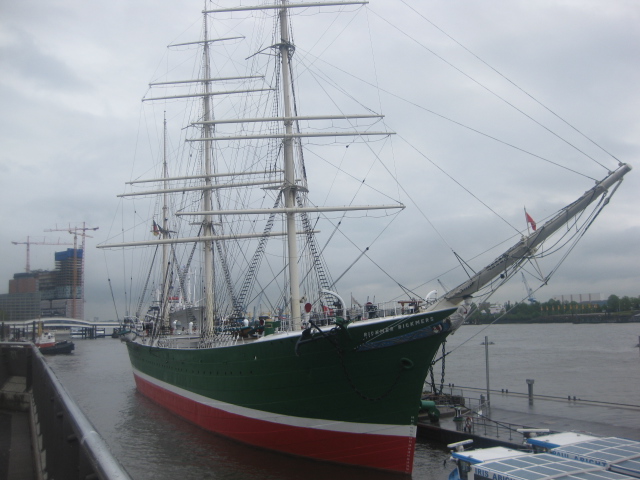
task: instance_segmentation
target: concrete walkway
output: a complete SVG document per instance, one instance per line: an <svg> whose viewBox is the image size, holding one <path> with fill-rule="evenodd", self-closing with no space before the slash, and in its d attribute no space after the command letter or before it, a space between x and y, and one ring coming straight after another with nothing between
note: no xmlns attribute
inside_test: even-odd
<svg viewBox="0 0 640 480"><path fill-rule="evenodd" d="M30 419L28 411L12 410L0 410L0 480L33 480L37 478L35 473L31 437ZM0 394L6 401L5 403L13 403L13 398L24 394L26 390L26 379L22 377L10 377L0 390Z"/></svg>

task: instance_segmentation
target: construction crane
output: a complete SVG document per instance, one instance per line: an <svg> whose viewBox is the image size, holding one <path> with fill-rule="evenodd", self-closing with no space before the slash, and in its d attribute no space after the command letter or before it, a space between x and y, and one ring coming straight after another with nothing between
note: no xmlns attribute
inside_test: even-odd
<svg viewBox="0 0 640 480"><path fill-rule="evenodd" d="M99 229L99 227L86 227L86 223L82 222L82 227L72 227L70 224L68 228L57 228L45 230L46 232L61 231L66 231L74 236L74 240L73 267L72 271L73 275L72 284L72 318L76 318L77 312L76 301L77 303L77 289L78 285L77 276L78 269L77 268L77 244L78 236L82 236L82 255L80 265L82 298L84 299L84 271L85 243L85 237L94 238L86 233L88 231L94 231Z"/></svg>
<svg viewBox="0 0 640 480"><path fill-rule="evenodd" d="M30 246L33 245L71 245L71 243L60 242L60 240L54 243L55 242L44 241L40 242L32 241L28 235L26 242L20 242L12 241L11 243L15 245L24 244L26 245L26 268L25 270L28 274L30 271Z"/></svg>
<svg viewBox="0 0 640 480"><path fill-rule="evenodd" d="M533 290L530 288L526 279L523 272L521 272L522 277L526 292L527 292L528 300L531 304L538 303L534 296Z"/></svg>

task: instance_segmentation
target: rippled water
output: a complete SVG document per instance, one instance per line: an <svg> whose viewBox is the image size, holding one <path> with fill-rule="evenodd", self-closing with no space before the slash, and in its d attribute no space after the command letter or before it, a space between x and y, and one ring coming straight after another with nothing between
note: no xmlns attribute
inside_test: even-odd
<svg viewBox="0 0 640 480"><path fill-rule="evenodd" d="M485 330L484 326L465 326L448 339L447 348L453 352L445 358L448 382L473 387L484 387L486 380L485 346L481 345L487 335L489 340L489 373L491 389L500 390L504 388L514 392L527 392L526 379L534 379L534 394L565 397L569 395L588 400L640 405L640 354L639 349L640 323L626 324L615 324L497 325Z"/></svg>
<svg viewBox="0 0 640 480"><path fill-rule="evenodd" d="M60 380L134 479L281 479L338 480L345 479L390 480L404 477L360 469L330 465L269 452L242 445L206 432L167 412L136 393L125 345L117 340L107 338L95 340L74 340L76 347L74 354L47 358ZM486 378L484 336L490 337L489 356L491 388L526 392L526 378L535 378L535 394L560 396L573 395L586 399L640 404L640 354L637 347L640 324L588 325L499 325L484 331L482 326L465 326L450 338L446 348L454 352L445 361L445 383L484 388ZM452 466L442 464L450 456L445 447L419 439L414 464L413 479L441 480L446 478Z"/></svg>

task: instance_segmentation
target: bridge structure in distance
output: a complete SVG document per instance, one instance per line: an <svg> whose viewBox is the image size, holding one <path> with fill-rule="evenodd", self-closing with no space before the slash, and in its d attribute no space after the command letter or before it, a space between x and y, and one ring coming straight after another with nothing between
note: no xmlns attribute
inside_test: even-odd
<svg viewBox="0 0 640 480"><path fill-rule="evenodd" d="M91 321L66 317L54 316L56 317L45 317L26 320L21 320L3 321L2 324L12 332L21 332L24 334L33 333L41 323L43 329L79 329L82 335L94 338L101 335L97 332L103 332L110 335L114 329L121 327L116 321Z"/></svg>

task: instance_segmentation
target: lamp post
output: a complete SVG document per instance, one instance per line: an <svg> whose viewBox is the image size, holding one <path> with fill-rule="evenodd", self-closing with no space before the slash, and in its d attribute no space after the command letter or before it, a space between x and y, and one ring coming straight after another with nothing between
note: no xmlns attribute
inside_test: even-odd
<svg viewBox="0 0 640 480"><path fill-rule="evenodd" d="M487 409L490 409L490 387L489 364L489 345L488 336L485 336L485 349L486 371L486 391L487 399L486 403Z"/></svg>

